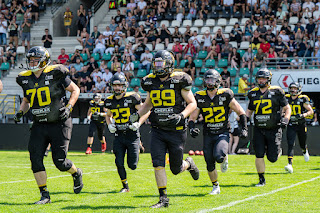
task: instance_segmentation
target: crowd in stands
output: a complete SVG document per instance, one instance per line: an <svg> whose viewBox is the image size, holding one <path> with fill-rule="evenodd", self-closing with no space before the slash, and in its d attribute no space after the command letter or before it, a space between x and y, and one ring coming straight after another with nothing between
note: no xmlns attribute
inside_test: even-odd
<svg viewBox="0 0 320 213"><path fill-rule="evenodd" d="M78 20L78 27L77 38L82 47L69 55L62 50L57 62L65 64L70 67L72 78L80 87L82 92L110 92L108 83L113 74L121 71L129 80L144 76L149 73L154 52L160 49L167 49L174 53L176 60L176 68L190 74L194 81L195 86L200 86L196 80L208 68L217 68L222 74L224 88L240 85L236 92L245 93L252 85L252 75L256 69L277 58L282 58L271 68L280 69L302 69L304 61L300 57L318 57L308 61L310 65L316 66L320 64L319 56L320 36L319 24L320 12L320 0L316 1L308 0L303 1L297 0L249 0L245 1L237 0L197 0L193 1L169 0L130 0L122 11L118 9L117 14L103 32L99 32L97 26L91 33L88 25L91 11L86 11L81 4L77 12ZM215 25L203 32L201 28L206 27L207 19L215 19L217 24L219 17L228 19L237 18L227 32L227 27ZM195 27L191 24L198 20L204 20L203 25ZM245 49L240 46L245 42L249 44ZM190 24L183 26L185 20L190 20ZM236 81L230 80L236 76ZM164 22L169 20L171 24ZM288 57L295 58L289 60Z"/></svg>

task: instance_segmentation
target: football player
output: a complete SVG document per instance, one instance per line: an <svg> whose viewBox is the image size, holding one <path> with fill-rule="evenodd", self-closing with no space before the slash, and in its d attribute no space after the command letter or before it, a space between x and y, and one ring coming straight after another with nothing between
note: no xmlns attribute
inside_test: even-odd
<svg viewBox="0 0 320 213"><path fill-rule="evenodd" d="M175 60L173 54L165 50L161 50L156 53L152 63L152 69L153 73L144 77L141 84L142 88L147 92L147 96L143 105L136 114L131 115L130 120L134 122L151 110L149 119L152 127L151 140L151 154L157 185L159 190L160 198L159 202L151 207L154 208L168 207L169 203L167 196L167 179L165 170L166 158L166 152L169 151L170 167L173 174L176 175L188 169L194 180L199 179L199 171L192 158L189 157L183 160L183 151L187 136L186 129L186 119L196 108L196 101L191 91L192 81L191 77L187 74L182 72L173 72Z"/></svg>
<svg viewBox="0 0 320 213"><path fill-rule="evenodd" d="M101 95L97 93L93 95L93 99L89 103L89 107L87 115L87 119L90 120L89 132L87 142L88 148L87 146L86 154L92 154L92 150L93 138L95 131L97 131L99 140L100 140L101 144L101 151L104 152L106 151L106 142L104 132L106 124L106 114L104 110L104 101L101 100L102 96Z"/></svg>
<svg viewBox="0 0 320 213"><path fill-rule="evenodd" d="M213 185L213 189L209 194L213 195L221 193L218 181L218 174L215 166L216 162L221 163L221 172L226 172L228 168L228 155L227 157L229 138L229 123L228 118L230 109L234 110L238 115L240 119L239 123L242 128L240 135L242 137L247 137L248 134L247 121L245 112L240 105L235 99L232 90L227 88L219 89L222 79L219 73L215 69L210 69L204 73L203 81L204 87L207 89L196 92L195 97L197 104L197 109L193 111L190 116L189 123L190 135L193 137L199 136L200 130L195 127L195 121L201 113L204 119L203 130L204 137L203 138L203 150L209 177Z"/></svg>
<svg viewBox="0 0 320 213"><path fill-rule="evenodd" d="M107 110L107 114L106 119L110 133L115 133L115 139L113 143L113 151L116 157L115 161L117 168L123 187L120 191L120 193L129 192L129 188L128 184L126 171L124 165L124 160L126 151L127 153L127 164L130 169L135 170L137 166L139 158L140 142L140 137L139 128L145 121L148 117L149 113L141 117L137 122L131 123L129 121L129 116L133 113L137 112L140 108L142 104L141 98L139 94L135 92L126 92L128 85L128 83L125 76L117 73L110 79L111 88L113 95L109 96L105 101L105 107Z"/></svg>
<svg viewBox="0 0 320 213"><path fill-rule="evenodd" d="M72 174L74 185L73 189L76 194L80 193L83 187L82 178L82 170L76 167L71 160L66 158L72 130L72 122L70 116L73 108L78 98L80 91L77 85L73 83L67 75L69 71L64 65L50 65L50 55L47 49L41 46L37 46L30 49L26 55L26 59L28 70L20 72L16 80L18 84L22 87L24 95L19 112L17 112L14 118L16 122L20 121L22 116L30 109L33 116L33 124L29 140L28 149L30 154L31 166L33 172L41 194L41 199L34 204L45 204L51 202L49 192L47 189L47 176L43 162L45 151L49 143L51 144L52 158L55 165L60 171L66 171ZM72 93L68 102L66 98L66 90Z"/></svg>
<svg viewBox="0 0 320 213"><path fill-rule="evenodd" d="M254 111L254 124L255 124L253 136L253 145L256 155L255 165L259 176L259 183L255 186L264 186L266 183L264 175L265 169L264 155L266 154L269 161L275 163L282 152L281 148L282 134L282 128L285 128L288 124L291 112L291 110L282 88L270 85L272 76L272 73L266 68L260 68L256 75L256 84L259 86L254 88L248 93L249 103L246 115L250 118ZM284 116L282 117L282 112L284 112Z"/></svg>
<svg viewBox="0 0 320 213"><path fill-rule="evenodd" d="M296 135L298 135L299 143L302 150L304 157L304 159L307 163L309 160L309 155L306 142L307 136L306 117L313 115L313 110L310 104L310 98L306 95L302 95L301 86L298 82L293 82L289 85L288 92L290 93L285 95L291 108L291 115L287 129L288 156L288 165L284 167L287 172L292 173L293 171L292 163L293 159L294 150L293 150L295 142Z"/></svg>

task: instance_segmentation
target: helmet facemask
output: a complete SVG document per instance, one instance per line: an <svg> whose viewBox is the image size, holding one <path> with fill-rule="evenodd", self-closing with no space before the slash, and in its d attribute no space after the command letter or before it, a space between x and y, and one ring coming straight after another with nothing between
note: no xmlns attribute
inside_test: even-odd
<svg viewBox="0 0 320 213"><path fill-rule="evenodd" d="M36 72L47 67L50 63L51 62L50 57L48 52L46 50L46 53L40 57L40 55L36 55L34 52L28 53L27 52L26 60L27 68L33 72ZM31 63L32 65L32 66L30 65Z"/></svg>
<svg viewBox="0 0 320 213"><path fill-rule="evenodd" d="M93 97L95 104L99 104L101 100L101 95L99 94L95 94Z"/></svg>
<svg viewBox="0 0 320 213"><path fill-rule="evenodd" d="M295 85L290 85L289 88L289 94L292 96L296 96L300 94L301 92L301 88Z"/></svg>
<svg viewBox="0 0 320 213"><path fill-rule="evenodd" d="M127 83L122 83L118 80L116 80L112 82L111 87L112 91L114 95L118 96L126 92L127 88ZM119 85L119 87L115 87L115 85Z"/></svg>
<svg viewBox="0 0 320 213"><path fill-rule="evenodd" d="M207 75L204 79L204 84L207 90L211 91L215 89L219 88L221 81L218 77L217 79L216 77L211 75Z"/></svg>

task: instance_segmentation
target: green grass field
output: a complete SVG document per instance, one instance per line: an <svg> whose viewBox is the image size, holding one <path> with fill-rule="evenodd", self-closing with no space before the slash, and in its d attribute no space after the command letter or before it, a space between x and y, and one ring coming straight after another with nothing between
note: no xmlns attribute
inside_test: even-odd
<svg viewBox="0 0 320 213"><path fill-rule="evenodd" d="M310 161L305 163L302 156L294 157L294 174L285 174L284 167L287 163L287 157L283 156L274 164L266 162L266 177L267 185L263 187L254 187L258 180L254 164L254 156L245 156L235 155L229 156L229 170L222 174L218 165L219 180L221 189L221 195L208 195L212 188L206 170L206 166L203 156L195 156L194 159L200 170L200 178L197 182L193 180L187 171L174 177L167 167L168 183L168 194L170 201L169 209L152 210L148 207L158 202L158 195L150 154L141 154L138 167L135 171L127 170L130 192L123 194L117 193L122 187L114 162L114 154L94 154L90 156L77 152L70 152L68 158L84 171L83 181L85 185L81 193L77 195L72 192L73 181L69 174L59 172L54 166L51 159L51 152L45 160L48 177L48 190L50 191L52 203L47 205L39 206L31 204L39 199L39 192L30 168L29 156L27 152L0 151L0 165L2 170L0 176L0 212L148 212L152 211L181 212L208 212L220 207L220 212L320 212L320 187L320 157L311 156Z"/></svg>

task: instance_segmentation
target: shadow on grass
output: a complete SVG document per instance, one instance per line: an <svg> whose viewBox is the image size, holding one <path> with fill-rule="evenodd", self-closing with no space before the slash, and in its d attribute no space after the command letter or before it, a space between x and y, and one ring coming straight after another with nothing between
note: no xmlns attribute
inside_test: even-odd
<svg viewBox="0 0 320 213"><path fill-rule="evenodd" d="M311 168L313 169L309 169L312 170L320 170L320 168Z"/></svg>
<svg viewBox="0 0 320 213"><path fill-rule="evenodd" d="M134 209L138 207L130 206L110 206L109 204L106 206L93 206L85 205L75 206L71 206L63 207L62 210L91 210L108 209Z"/></svg>
<svg viewBox="0 0 320 213"><path fill-rule="evenodd" d="M255 186L255 184L247 185L237 185L234 184L230 185L221 185L219 186L223 188L226 187L250 187ZM198 185L200 186L193 186L195 187L206 188L210 188L213 186L211 185Z"/></svg>
<svg viewBox="0 0 320 213"><path fill-rule="evenodd" d="M206 194L170 194L167 196L172 197L202 197L208 195ZM159 198L159 195L136 195L132 197L139 198L147 198L154 197Z"/></svg>
<svg viewBox="0 0 320 213"><path fill-rule="evenodd" d="M287 174L285 172L266 172L265 175L280 175ZM240 175L258 175L258 173L240 173Z"/></svg>
<svg viewBox="0 0 320 213"><path fill-rule="evenodd" d="M31 205L35 205L34 202L37 202L35 201L33 202L27 203L15 203L11 202L13 203L4 202L0 202L0 207L1 205L8 206L18 206ZM68 202L71 200L52 200L52 203L57 203Z"/></svg>
<svg viewBox="0 0 320 213"><path fill-rule="evenodd" d="M97 195L102 194L115 194L119 192L115 190L107 192L90 192L82 191L81 194L93 194ZM60 194L75 194L72 192L51 192L49 193L55 195Z"/></svg>

